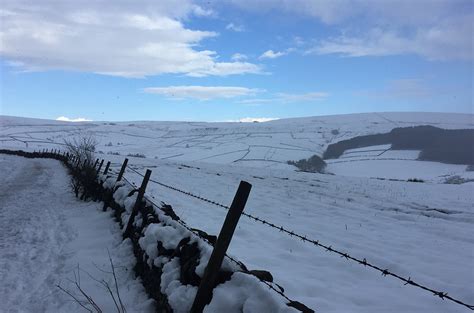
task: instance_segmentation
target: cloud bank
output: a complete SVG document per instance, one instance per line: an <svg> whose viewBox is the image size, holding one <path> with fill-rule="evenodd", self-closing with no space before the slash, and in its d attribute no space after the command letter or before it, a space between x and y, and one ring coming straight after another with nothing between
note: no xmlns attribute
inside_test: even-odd
<svg viewBox="0 0 474 313"><path fill-rule="evenodd" d="M170 86L168 87L153 87L145 88L143 92L149 93L163 95L171 99L186 99L186 98L202 100L209 100L219 98L232 98L236 97L253 95L264 90L254 89L244 87L224 86Z"/></svg>
<svg viewBox="0 0 474 313"><path fill-rule="evenodd" d="M228 2L242 9L262 13L276 10L295 15L311 17L328 26L340 31L340 36L335 36L331 38L313 38L315 44L305 52L309 54L337 54L348 57L380 56L414 54L430 60L474 60L473 45L473 38L474 2L470 0L402 0L392 1L370 0L321 0L317 1L297 0L266 0L262 1L244 0L229 0Z"/></svg>
<svg viewBox="0 0 474 313"><path fill-rule="evenodd" d="M0 31L0 55L9 61L9 64L26 71L61 70L88 72L125 77L143 77L168 73L174 73L200 77L211 75L222 76L249 73L259 73L261 69L258 65L242 61L218 61L217 52L198 48L199 44L209 38L219 36L216 32L188 29L182 21L192 16L210 16L213 11L206 10L188 0L182 0L177 6L175 1L170 0L150 1L152 0L118 1L112 5L105 1L51 1L19 0L3 2L0 11L1 26Z"/></svg>

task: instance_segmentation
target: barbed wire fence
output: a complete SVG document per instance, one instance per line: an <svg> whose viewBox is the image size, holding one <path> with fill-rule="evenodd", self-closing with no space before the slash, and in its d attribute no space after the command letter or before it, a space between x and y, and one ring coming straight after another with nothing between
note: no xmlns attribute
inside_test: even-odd
<svg viewBox="0 0 474 313"><path fill-rule="evenodd" d="M211 247L215 246L209 240L200 233L188 225L187 225L182 219L174 220L178 223L183 227L201 239L205 242ZM289 298L289 297L285 295L281 287L277 284L278 288L274 286L269 282L262 279L256 276L255 277L257 278L263 283L269 287L270 289L278 294L290 303L295 302ZM248 272L248 270L243 263L230 256L227 254L224 256L230 261L235 264L244 272ZM166 213L166 212L162 210L162 206L155 203L156 202L150 199L151 196L154 200L155 199L153 195L148 196L146 194L143 198L155 208ZM136 184L132 182L123 175L121 178L133 188L137 188ZM144 176L130 167L126 166L134 172L143 177ZM115 174L119 173L113 172Z"/></svg>
<svg viewBox="0 0 474 313"><path fill-rule="evenodd" d="M370 268L379 272L385 277L389 276L397 279L401 281L406 285L410 285L429 292L443 300L448 300L474 311L474 306L466 303L456 298L451 296L446 292L436 290L415 281L410 277L407 278L390 271L390 270L376 265L370 262L365 258L359 258L351 256L348 252L344 252L329 245L322 243L318 240L310 238L280 225L275 224L262 218L250 214L243 211L242 215L256 222L260 223L285 234L324 249L328 252L333 253L349 261L352 261L365 267ZM149 181L166 188L211 204L228 210L231 208L228 206L201 196L196 195L192 193L150 178ZM136 174L142 177L144 176L132 167L128 166L126 167ZM270 285L274 290L278 292L274 287Z"/></svg>
<svg viewBox="0 0 474 313"><path fill-rule="evenodd" d="M178 223L186 229L194 234L204 241L213 248L213 245L209 240L194 229L187 225L184 221L181 220L177 220ZM267 285L268 287L279 294L288 301L291 302L293 301L287 297L282 291L278 290L272 285L268 282L264 280L260 279L260 281ZM246 267L241 262L226 254L225 257L238 266L239 266L242 271L246 272L248 271ZM159 206L148 198L146 199L155 207L161 210L160 206Z"/></svg>

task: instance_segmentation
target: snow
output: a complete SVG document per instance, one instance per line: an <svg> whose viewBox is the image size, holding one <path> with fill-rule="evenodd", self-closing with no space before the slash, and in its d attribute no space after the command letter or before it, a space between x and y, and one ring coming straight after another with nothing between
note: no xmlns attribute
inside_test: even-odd
<svg viewBox="0 0 474 313"><path fill-rule="evenodd" d="M164 248L172 251L177 249L180 242L185 238L190 238L190 243L197 243L201 253L195 272L202 278L211 253L211 247L183 227L162 213L157 208L157 213L163 222L149 225L143 230L143 235L139 240L140 247L145 251L149 265L153 264L162 267L160 287L162 293L168 295L168 302L174 312L184 313L189 312L197 292L198 286L185 285L180 281L181 269L179 257L158 256L157 242L161 243ZM207 312L221 312L223 307L227 305L231 308L243 308L243 312L258 312L262 313L283 312L297 312L293 309L289 308L283 298L278 298L273 294L256 278L247 274L242 277L235 273L229 283L223 285L222 289L216 288L217 295L213 298L208 306ZM225 259L221 268L232 272L241 270L239 266ZM227 294L224 298L232 297L232 302L222 301L221 293Z"/></svg>
<svg viewBox="0 0 474 313"><path fill-rule="evenodd" d="M314 174L299 172L285 162L323 153L328 144L356 136L386 132L396 127L427 124L445 128L474 128L473 115L436 113L373 113L280 120L262 123L140 122L111 124L99 122L67 126L54 122L0 117L1 148L26 149L60 148L63 140L85 131L93 133L100 142L98 156L112 161L112 169L117 172L128 153L143 153L147 158L129 157L129 165L144 174L147 167L153 171L151 178L229 206L241 179L250 182L253 186L245 211L349 253L435 289L443 291L470 304L474 304L474 273L472 265L474 260L474 183L455 185L442 183L453 174L473 178L473 172L466 172L466 166L416 161L417 152L388 150L379 156L362 157L370 150L382 150L390 147L373 147L361 150L357 159L337 159L329 162L328 171L337 175ZM248 268L269 270L277 283L285 288L285 294L320 312L466 312L465 308L403 283L289 236L242 216L229 249L229 254L246 264ZM212 235L218 234L226 215L226 210L166 188L150 181L146 193L171 205L177 214L192 227L201 229ZM214 290L223 295L211 305L222 311L226 301L228 286L239 287L240 282L232 280ZM128 169L124 176L139 186L142 178ZM424 178L427 183L415 183L388 179ZM210 250L202 255L199 270L202 275ZM2 164L2 174L9 176L17 170ZM232 297L259 294L255 289L251 294L239 289ZM119 198L122 202L132 189L124 187ZM155 262L167 265L171 260L156 258ZM256 308L257 304L249 299L245 307ZM171 285L173 267L169 265ZM67 184L62 180L62 189Z"/></svg>
<svg viewBox="0 0 474 313"><path fill-rule="evenodd" d="M447 177L457 175L464 178L469 178L473 175L466 171L467 165L448 164L426 161L417 161L420 150L391 150L391 144L386 145L368 146L366 147L346 150L339 158L326 160L327 166L325 171L338 175L345 176L377 178L407 180L416 178L432 182L444 182Z"/></svg>
<svg viewBox="0 0 474 313"><path fill-rule="evenodd" d="M215 288L213 292L213 301L205 308L204 313L220 312L235 313L269 312L282 313L296 312L295 310L281 303L276 297L270 301L261 301L261 299L267 297L268 290L260 282L257 278L237 272L232 275L232 279Z"/></svg>
<svg viewBox="0 0 474 313"><path fill-rule="evenodd" d="M397 179L406 180L415 178L432 181L444 181L447 176L459 175L465 177L469 175L466 171L466 165L445 164L436 162L409 160L385 159L360 159L360 160L349 162L330 162L326 170L337 175L360 177L367 177L391 179Z"/></svg>
<svg viewBox="0 0 474 313"><path fill-rule="evenodd" d="M80 276L81 288L97 302L104 312L112 312L116 310L112 299L105 288L95 280L103 280L114 287L113 277L110 273L109 252L116 269L120 295L128 312L154 312L154 306L145 293L140 281L134 278L133 267L135 261L130 241L121 241L120 230L109 214L102 212L100 205L96 203L88 203L76 200L68 185L68 174L58 161L42 159L29 159L18 157L0 155L0 167L2 171L0 197L1 208L0 215L0 279L0 296L3 312L84 312L82 308L56 286L58 285L82 299L74 283L74 273Z"/></svg>
<svg viewBox="0 0 474 313"><path fill-rule="evenodd" d="M179 280L180 278L180 273L179 258L173 258L172 260L166 263L163 267L163 273L161 277L161 292L168 295L168 301L174 312L179 313L186 313L190 311L193 301L197 292L197 287L192 286L188 285L182 285Z"/></svg>

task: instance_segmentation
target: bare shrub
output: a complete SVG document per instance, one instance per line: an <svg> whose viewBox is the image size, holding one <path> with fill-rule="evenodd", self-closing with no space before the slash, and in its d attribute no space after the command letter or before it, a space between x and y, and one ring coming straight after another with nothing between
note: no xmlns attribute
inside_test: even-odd
<svg viewBox="0 0 474 313"><path fill-rule="evenodd" d="M87 294L81 286L81 277L80 275L81 271L85 272L90 278L98 283L104 287L107 291L114 303L117 313L126 313L126 309L122 301L117 281L115 267L109 252L109 259L111 270L111 274L113 277L113 286L110 285L106 280L102 279L100 280L95 278L89 273L79 268L79 265L76 271L74 271L74 280L68 280L73 284L77 290L75 292L65 288L58 284L57 287L63 292L73 299L76 303L89 312L94 313L103 313L102 309L98 306L94 299L88 294Z"/></svg>
<svg viewBox="0 0 474 313"><path fill-rule="evenodd" d="M70 156L75 157L75 163L70 168L71 174L71 180L70 185L78 198L80 191L81 193L80 200L86 200L89 198L97 199L97 171L94 163L96 147L97 147L98 143L94 136L87 133L69 140L65 140L66 148Z"/></svg>
<svg viewBox="0 0 474 313"><path fill-rule="evenodd" d="M472 179L464 178L458 175L454 175L454 176L449 177L443 182L446 184L461 184L474 181L474 179Z"/></svg>
<svg viewBox="0 0 474 313"><path fill-rule="evenodd" d="M424 180L422 179L415 178L411 178L406 181L411 182L425 183L424 182Z"/></svg>
<svg viewBox="0 0 474 313"><path fill-rule="evenodd" d="M139 153L135 153L135 154L134 154L131 153L127 154L127 156L141 158L145 158L147 157L143 154Z"/></svg>
<svg viewBox="0 0 474 313"><path fill-rule="evenodd" d="M316 155L313 155L313 156L307 159L302 159L298 161L290 161L286 162L290 165L294 165L302 171L309 172L314 172L323 173L326 166L326 164L324 160L320 157Z"/></svg>
<svg viewBox="0 0 474 313"><path fill-rule="evenodd" d="M76 159L83 163L84 162L92 163L98 142L93 135L89 134L83 134L70 140L65 138L64 142L67 150L70 155L76 157Z"/></svg>

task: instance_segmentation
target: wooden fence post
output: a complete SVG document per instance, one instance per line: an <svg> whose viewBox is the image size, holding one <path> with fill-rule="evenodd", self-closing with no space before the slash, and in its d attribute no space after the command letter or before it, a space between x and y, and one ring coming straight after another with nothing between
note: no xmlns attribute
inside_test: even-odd
<svg viewBox="0 0 474 313"><path fill-rule="evenodd" d="M96 168L99 161L99 158L97 158L95 164L94 163L94 168Z"/></svg>
<svg viewBox="0 0 474 313"><path fill-rule="evenodd" d="M147 169L146 173L144 177L140 188L138 192L137 198L131 213L124 233L123 236L124 239L128 237L129 237L133 224L135 217L138 213L145 191L148 182L151 175L151 170Z"/></svg>
<svg viewBox="0 0 474 313"><path fill-rule="evenodd" d="M98 170L96 171L99 172L100 172L102 166L104 162L104 159L101 160Z"/></svg>
<svg viewBox="0 0 474 313"><path fill-rule="evenodd" d="M222 262L230 243L237 224L246 204L252 185L245 181L241 181L223 225L204 273L191 309L191 313L202 313L204 307L212 300L212 292L215 285Z"/></svg>
<svg viewBox="0 0 474 313"><path fill-rule="evenodd" d="M126 157L123 163L116 182L120 181L121 180L123 176L128 163L128 159Z"/></svg>
<svg viewBox="0 0 474 313"><path fill-rule="evenodd" d="M108 172L111 162L109 161L108 161L105 168L104 173L105 176Z"/></svg>
<svg viewBox="0 0 474 313"><path fill-rule="evenodd" d="M105 212L110 202L113 198L113 194L114 190L112 188L112 191L108 191L105 198L104 202L103 211ZM126 158L123 163L119 174L117 178L116 183L121 180L125 171L126 167L128 163L128 159ZM111 162L108 162L104 174L107 174L110 163Z"/></svg>

